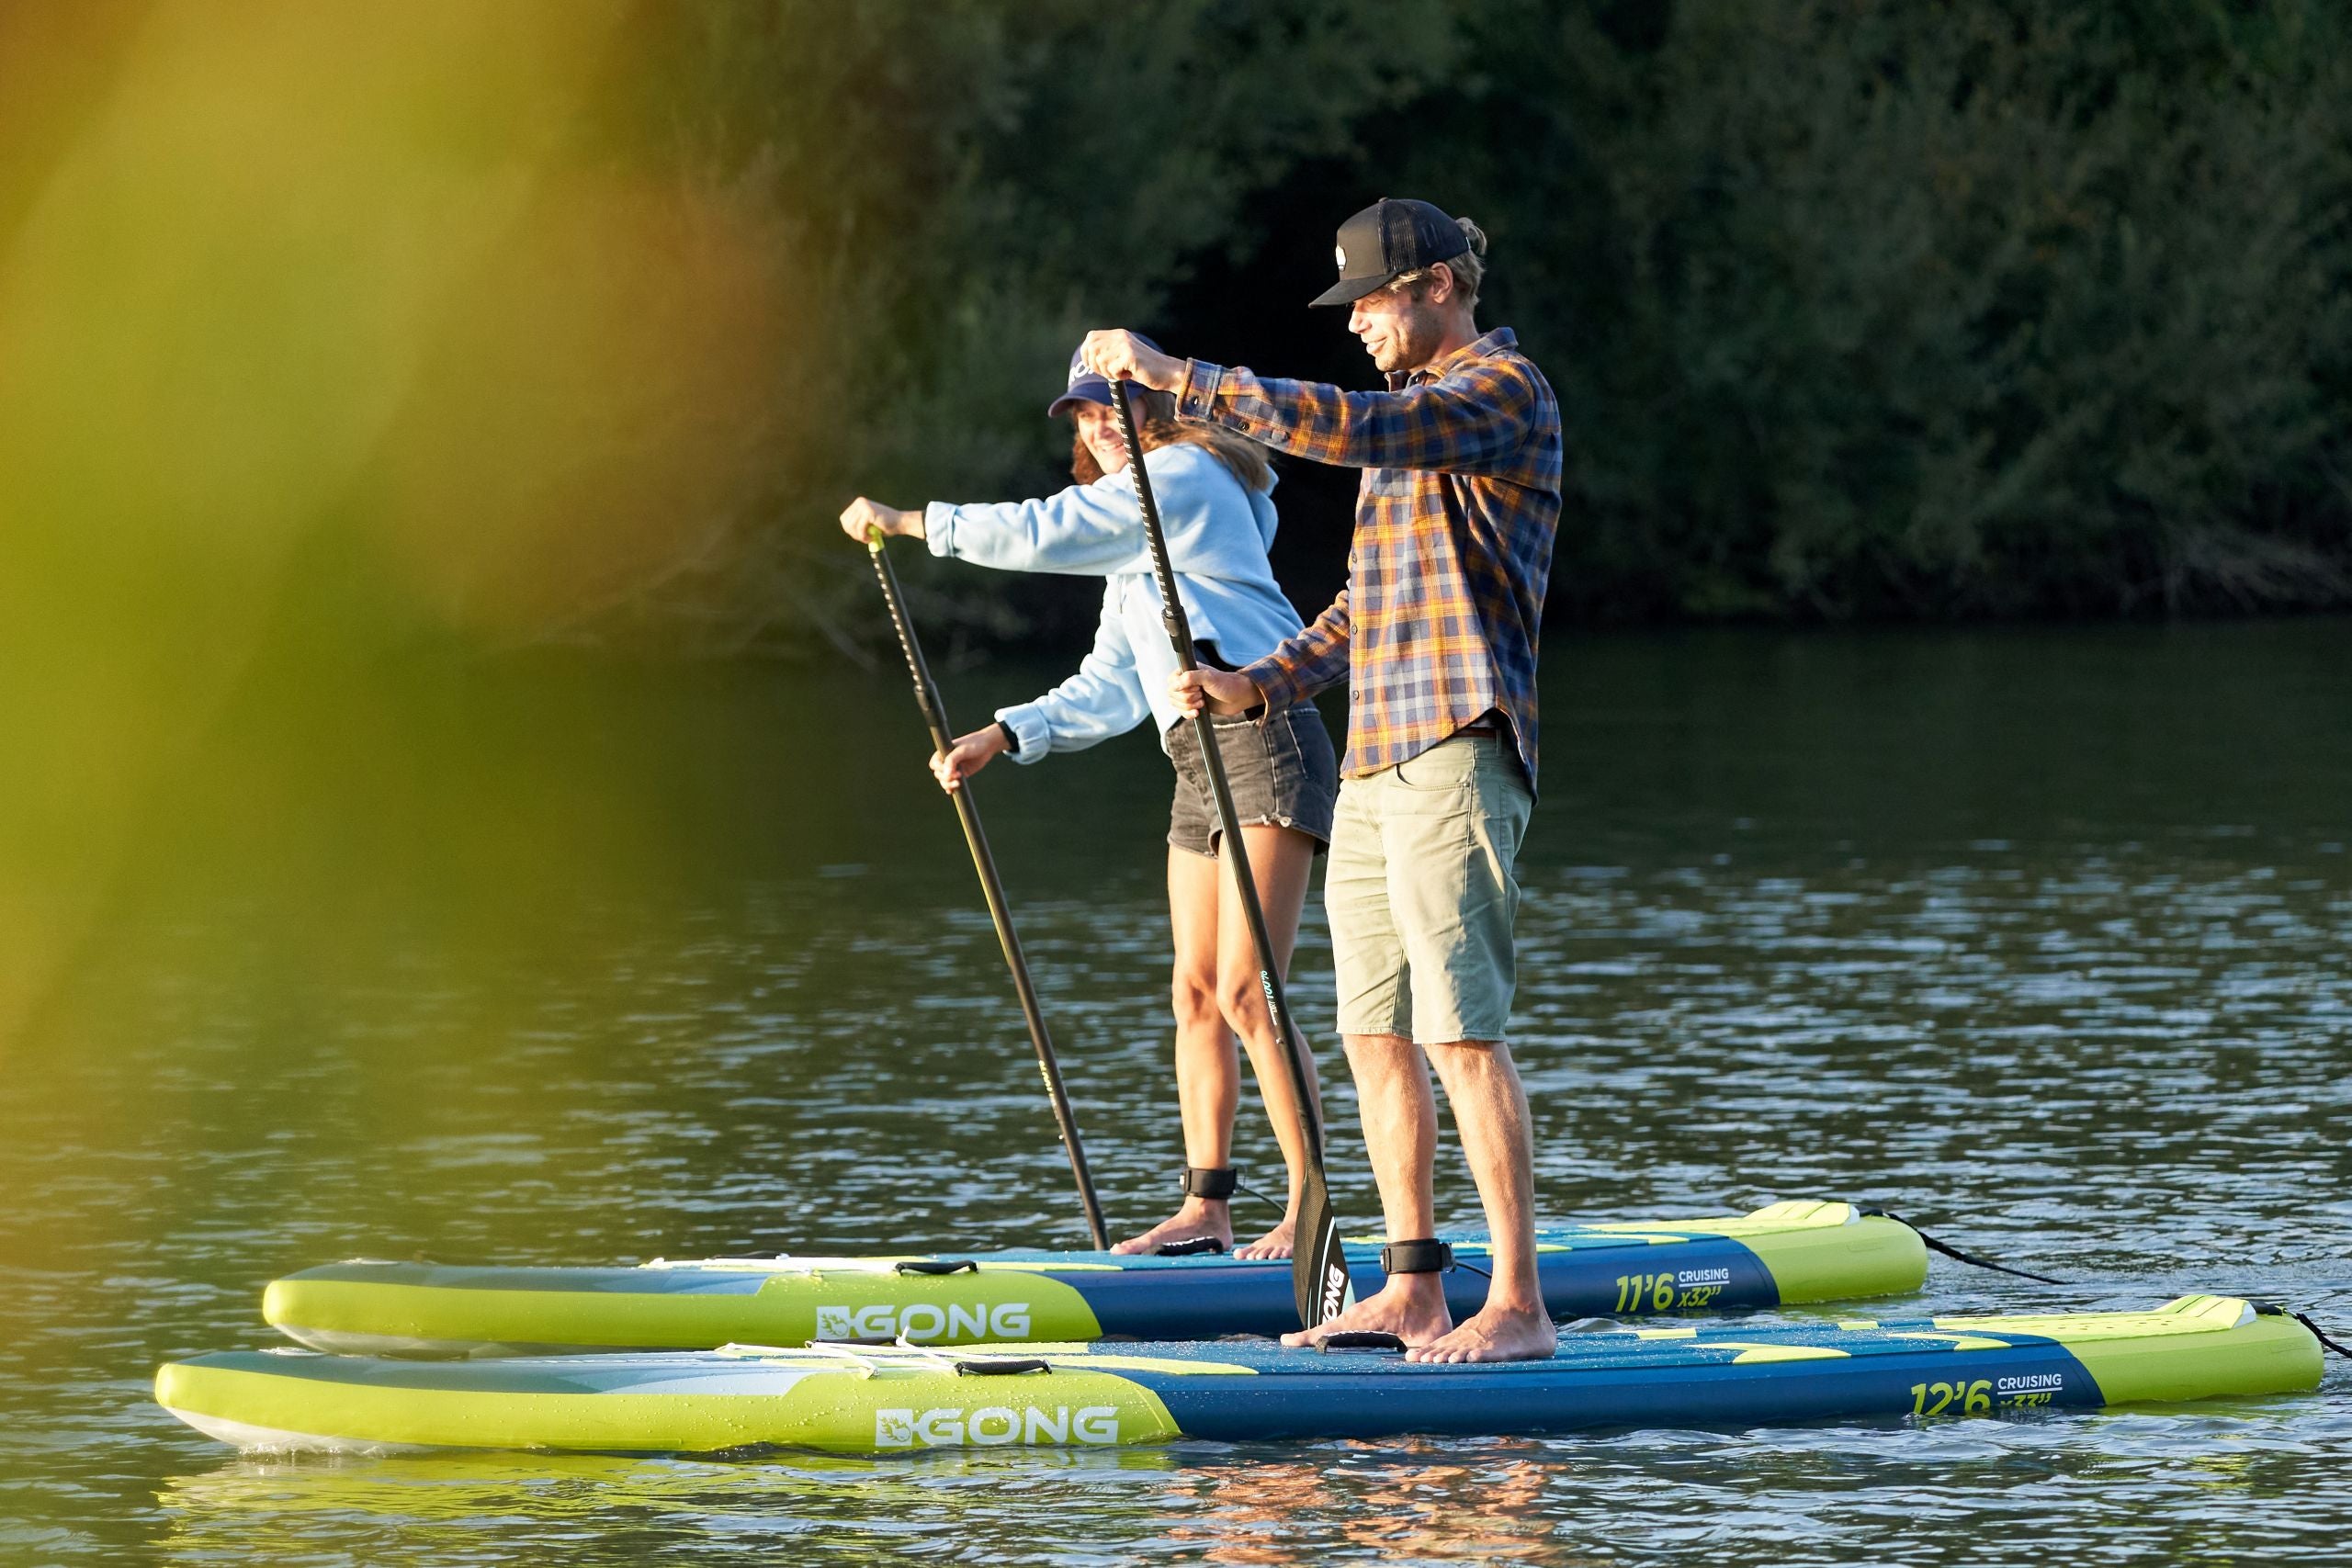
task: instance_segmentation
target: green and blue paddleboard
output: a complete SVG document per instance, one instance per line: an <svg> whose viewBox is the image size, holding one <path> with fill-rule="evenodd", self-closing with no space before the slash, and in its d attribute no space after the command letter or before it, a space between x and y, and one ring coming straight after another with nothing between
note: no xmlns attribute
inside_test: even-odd
<svg viewBox="0 0 2352 1568"><path fill-rule="evenodd" d="M1125 1347L1018 1344L978 1350L836 1346L452 1361L324 1356L295 1349L211 1355L161 1369L155 1398L188 1425L238 1447L371 1452L444 1449L697 1453L775 1447L864 1455L1012 1446L1106 1447L1185 1439L1376 1438L1407 1434L1532 1435L1600 1427L1725 1427L1819 1420L1955 1416L2311 1390L2320 1380L2320 1345L2300 1322L2234 1298L2185 1297L2149 1312L1844 1321L1796 1326L1623 1325L1566 1335L1549 1360L1483 1366L1409 1364L1393 1351L1291 1351L1267 1340Z"/></svg>
<svg viewBox="0 0 2352 1568"><path fill-rule="evenodd" d="M1298 1327L1289 1261L1244 1261L1219 1255L1171 1257L1021 1250L962 1254L722 1259L613 1268L482 1268L363 1261L313 1268L272 1282L264 1296L266 1320L297 1342L322 1352L461 1358L611 1349L707 1349L732 1342L797 1344L811 1340L893 1340L945 1345L1018 1341L1168 1340L1283 1332ZM1927 1250L1909 1225L1838 1202L1784 1201L1736 1217L1573 1225L1539 1232L1539 1273L1547 1305L1555 1319L1772 1306L1908 1293L1924 1282ZM1453 1243L1462 1268L1447 1277L1448 1297L1457 1315L1476 1310L1486 1292L1484 1241ZM1381 1287L1376 1240L1350 1244L1358 1297Z"/></svg>

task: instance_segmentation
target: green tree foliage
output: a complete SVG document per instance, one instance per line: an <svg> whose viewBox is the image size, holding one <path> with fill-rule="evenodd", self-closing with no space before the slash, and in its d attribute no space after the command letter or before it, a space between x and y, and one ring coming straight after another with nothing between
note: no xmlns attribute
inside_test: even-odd
<svg viewBox="0 0 2352 1568"><path fill-rule="evenodd" d="M1498 272L1514 278L1509 309L1548 350L1575 427L1578 526L1566 545L1555 592L1596 613L1940 615L2341 604L2352 595L2344 374L2352 344L2345 220L2352 99L2344 12L2313 3L2238 7L2191 0L2081 7L2056 0L1753 0L1742 5L1545 6L1506 0L1464 13L1475 73L1440 134L1419 144L1415 182L1496 217ZM1506 127L1520 116L1533 157L1515 156Z"/></svg>
<svg viewBox="0 0 2352 1568"><path fill-rule="evenodd" d="M800 333L775 374L768 478L708 535L709 547L608 609L600 623L727 648L869 635L871 596L829 530L843 499L1028 494L1053 481L1059 434L1036 412L1083 327L1150 318L1196 267L1264 265L1252 211L1351 206L1358 191L1415 190L1481 219L1496 240L1487 319L1514 324L1557 383L1571 428L1570 500L1554 603L1581 618L1945 616L2226 610L2352 603L2352 14L2321 1L2140 0L2090 6L2065 0L1194 0L1143 6L952 0L707 0L646 8L605 130L616 152L724 192L774 232ZM966 619L983 637L1020 631L1018 596Z"/></svg>
<svg viewBox="0 0 2352 1568"><path fill-rule="evenodd" d="M1080 0L707 0L646 7L604 132L619 155L655 162L723 191L767 225L785 257L798 346L775 370L771 477L689 561L628 594L602 618L608 631L638 620L720 649L799 642L814 628L842 643L871 630L877 611L862 558L844 549L832 517L860 490L894 502L1027 493L1050 481L1069 434L1040 416L1086 328L1146 318L1198 258L1234 248L1238 205L1306 160L1341 151L1356 125L1427 89L1456 57L1460 35L1440 7L1411 8L1373 31L1340 0L1182 0L1139 7ZM980 629L1007 635L1020 623L1001 611Z"/></svg>

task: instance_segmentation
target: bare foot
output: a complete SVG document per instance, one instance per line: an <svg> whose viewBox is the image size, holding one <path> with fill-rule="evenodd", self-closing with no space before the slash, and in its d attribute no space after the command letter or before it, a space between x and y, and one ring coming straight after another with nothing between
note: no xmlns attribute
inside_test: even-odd
<svg viewBox="0 0 2352 1568"><path fill-rule="evenodd" d="M1110 1250L1118 1255L1150 1254L1164 1247L1205 1237L1216 1238L1227 1250L1231 1248L1232 1235L1228 1204L1222 1201L1188 1197L1173 1216L1140 1235L1117 1243Z"/></svg>
<svg viewBox="0 0 2352 1568"><path fill-rule="evenodd" d="M1503 1309L1491 1303L1444 1336L1408 1349L1405 1359L1417 1362L1480 1362L1546 1359L1555 1354L1557 1345L1556 1328L1544 1309Z"/></svg>
<svg viewBox="0 0 2352 1568"><path fill-rule="evenodd" d="M1257 1241L1236 1249L1234 1257L1247 1260L1284 1259L1291 1258L1295 1250L1295 1217L1287 1215L1280 1224Z"/></svg>
<svg viewBox="0 0 2352 1568"><path fill-rule="evenodd" d="M1408 1347L1428 1345L1445 1336L1453 1325L1438 1274L1393 1276L1380 1292L1351 1305L1337 1317L1311 1329L1283 1335L1282 1344L1295 1348L1314 1346L1328 1335L1343 1332L1384 1332L1395 1335Z"/></svg>

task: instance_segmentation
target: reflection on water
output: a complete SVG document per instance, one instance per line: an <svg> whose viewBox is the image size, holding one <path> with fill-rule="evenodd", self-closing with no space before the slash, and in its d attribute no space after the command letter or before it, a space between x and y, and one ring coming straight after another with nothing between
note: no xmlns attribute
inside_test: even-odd
<svg viewBox="0 0 2352 1568"><path fill-rule="evenodd" d="M1098 1529L1124 1537L1148 1533L1153 1506L1140 1488L1174 1469L1173 1457L1157 1450L1081 1454L1046 1452L1004 1464L960 1456L922 1470L871 1461L792 1454L741 1461L510 1456L433 1456L384 1460L238 1461L168 1482L159 1502L171 1523L166 1561L196 1562L242 1551L258 1530L282 1537L288 1550L348 1540L355 1529L385 1532L375 1550L404 1562L505 1561L522 1541L548 1551L587 1545L604 1561L631 1562L669 1548L817 1551L846 1560L876 1560L918 1539L1018 1531L1023 1515L1060 1492L1082 1495Z"/></svg>
<svg viewBox="0 0 2352 1568"><path fill-rule="evenodd" d="M255 1292L276 1272L348 1255L593 1262L702 1252L1074 1242L1081 1229L993 942L898 686L763 671L638 672L565 667L455 671L372 695L333 726L257 702L164 810L108 918L0 1082L0 1563L161 1559L320 1563L633 1562L674 1552L824 1561L1611 1563L1695 1554L1730 1562L2234 1560L2335 1562L2352 1509L2335 1483L2352 1450L2342 1370L2313 1397L2105 1415L1772 1430L837 1461L468 1458L291 1462L234 1457L145 1402L157 1359L263 1339ZM2020 1265L2085 1282L2062 1292L1937 1263L1920 1309L2139 1304L2191 1288L2262 1292L2352 1325L2352 626L1798 637L1739 634L1626 639L1555 649L1545 789L1526 866L1520 1046L1537 1109L1544 1206L1558 1216L1709 1211L1813 1193L1870 1198ZM1181 1164L1165 1089L1164 764L1141 742L981 781L987 811L1114 1224L1152 1218ZM1346 1095L1334 1095L1335 1191L1345 1216L1376 1213ZM1311 909L1296 992L1303 1017L1329 1019L1329 946ZM1041 671L1004 670L955 683L967 714L1023 694ZM1458 1219L1476 1208L1450 1154L1440 1198ZM1270 1168L1272 1139L1250 1126L1242 1163Z"/></svg>
<svg viewBox="0 0 2352 1568"><path fill-rule="evenodd" d="M166 1482L159 1495L164 1562L225 1561L254 1550L293 1560L471 1563L560 1551L618 1563L662 1551L766 1552L842 1562L967 1553L982 1561L1170 1561L1275 1565L1338 1561L1586 1565L1694 1554L1712 1561L1968 1562L2005 1560L2004 1545L2055 1541L2097 1562L2168 1561L2207 1540L2290 1561L2332 1561L2325 1460L2352 1439L2345 1421L2240 1406L2229 1409L1733 1433L1661 1431L1578 1439L1178 1448L1126 1453L954 1454L888 1462L786 1456L745 1461L506 1457L287 1462L229 1459Z"/></svg>

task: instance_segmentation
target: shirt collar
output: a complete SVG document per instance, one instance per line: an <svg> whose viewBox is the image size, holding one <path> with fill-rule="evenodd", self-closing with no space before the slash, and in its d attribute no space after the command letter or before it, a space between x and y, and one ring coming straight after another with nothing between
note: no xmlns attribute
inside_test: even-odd
<svg viewBox="0 0 2352 1568"><path fill-rule="evenodd" d="M1492 357L1499 352L1516 347L1515 333L1508 327L1497 327L1459 348L1411 371L1389 373L1386 378L1390 390L1396 391L1414 384L1438 380L1467 362Z"/></svg>

